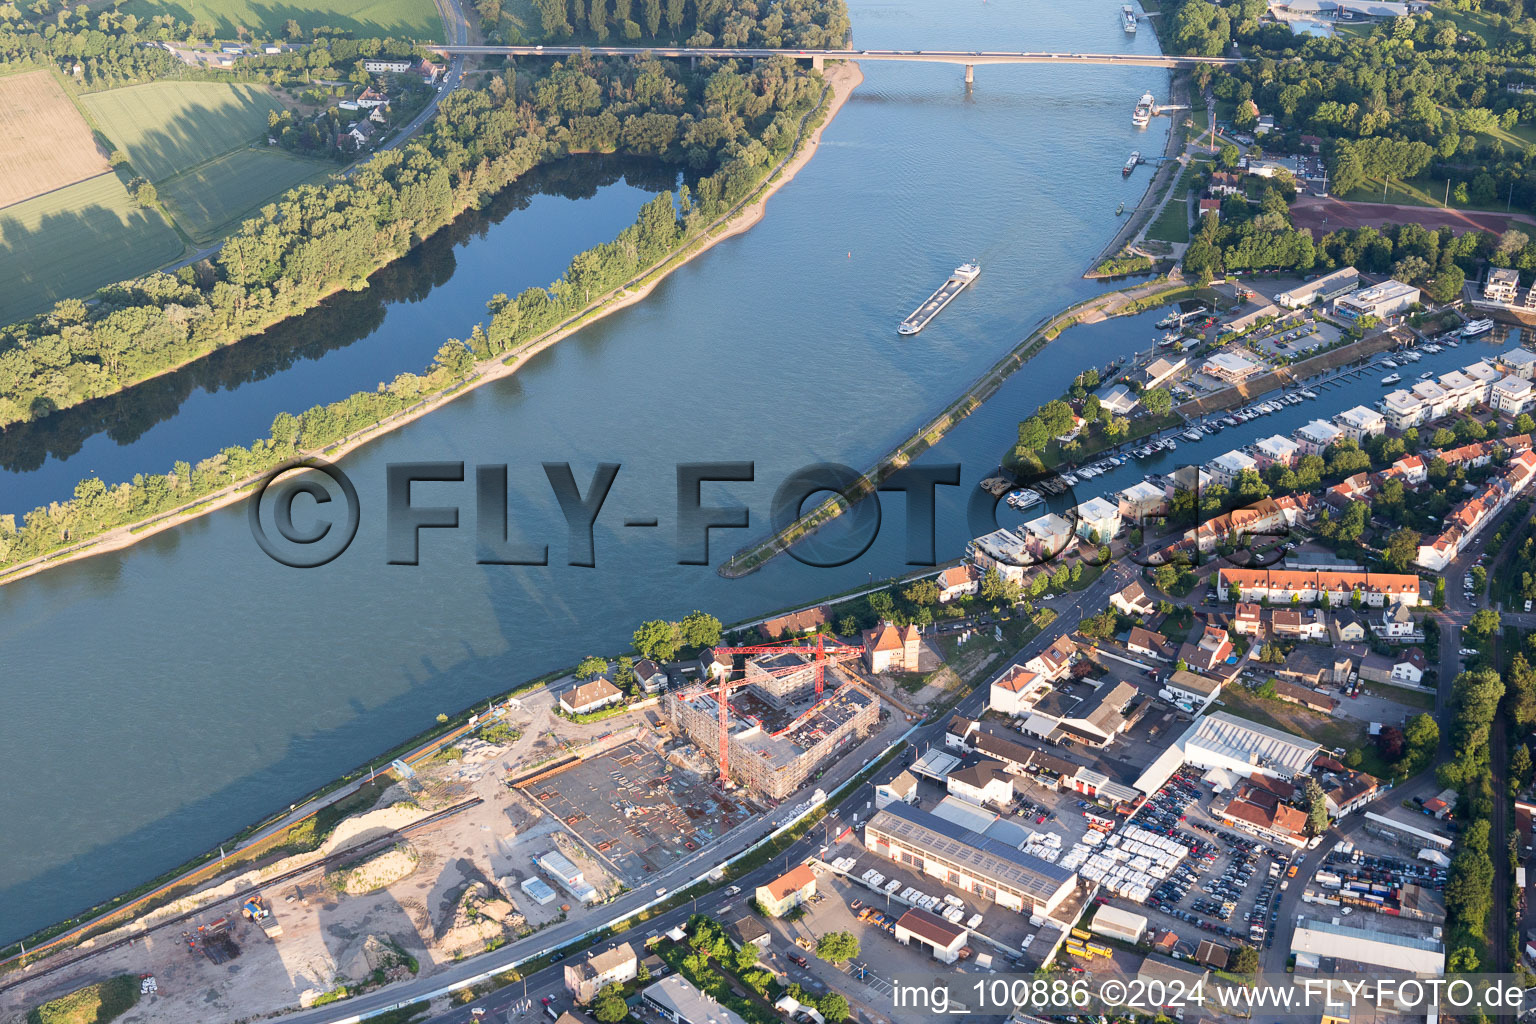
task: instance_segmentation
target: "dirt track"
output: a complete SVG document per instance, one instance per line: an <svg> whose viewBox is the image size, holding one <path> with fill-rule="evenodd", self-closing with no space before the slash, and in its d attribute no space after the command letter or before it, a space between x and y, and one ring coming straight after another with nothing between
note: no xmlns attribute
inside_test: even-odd
<svg viewBox="0 0 1536 1024"><path fill-rule="evenodd" d="M1295 227L1312 230L1317 237L1339 228L1380 227L1390 224L1416 223L1432 229L1451 228L1458 233L1473 230L1501 233L1513 223L1536 226L1536 220L1526 215L1468 211L1420 206L1345 201L1334 198L1302 196L1290 208Z"/></svg>

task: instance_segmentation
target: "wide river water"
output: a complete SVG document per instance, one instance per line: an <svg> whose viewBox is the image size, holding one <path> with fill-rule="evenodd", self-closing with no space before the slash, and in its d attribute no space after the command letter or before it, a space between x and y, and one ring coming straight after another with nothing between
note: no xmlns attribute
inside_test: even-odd
<svg viewBox="0 0 1536 1024"><path fill-rule="evenodd" d="M1130 110L1143 90L1166 96L1167 72L1136 68L980 67L970 94L958 66L873 64L806 168L769 202L765 220L674 273L647 298L533 358L516 376L474 392L345 460L363 502L362 528L348 552L321 570L291 570L266 559L252 540L243 508L206 516L129 548L0 588L0 769L0 940L13 939L167 869L454 711L591 652L620 650L638 621L706 608L727 622L751 617L905 570L902 503L891 495L879 540L860 560L833 570L781 559L748 578L727 582L706 566L678 565L675 464L715 460L754 461L755 483L706 484L705 504L748 504L752 529L713 531L712 562L765 531L773 489L794 469L826 459L863 467L936 411L1050 311L1100 290L1078 276L1116 226L1115 206L1138 200L1148 172L1120 175L1128 152L1161 153L1168 121L1137 131ZM85 474L116 480L264 434L272 418L422 366L444 337L464 334L491 295L549 282L575 251L614 234L668 177L642 167L546 179L438 242L362 297L347 297L241 355L228 353L147 393L0 443L6 512L64 495ZM851 0L856 47L1155 52L1153 33L1123 34L1117 2ZM937 556L957 557L969 535L963 506L1013 437L1016 422L1086 367L1148 344L1154 313L1066 333L939 446L933 458L964 463L963 486L941 489ZM386 565L383 507L385 465L417 459L509 464L515 532L551 546L548 569L476 565L473 484L418 484L416 504L460 504L465 529L424 533L420 566ZM569 461L584 490L597 462L623 465L597 526L596 568L568 567L564 526L540 463ZM982 278L918 337L898 338L893 327L959 263L981 261ZM657 517L657 529L625 529L629 517Z"/></svg>

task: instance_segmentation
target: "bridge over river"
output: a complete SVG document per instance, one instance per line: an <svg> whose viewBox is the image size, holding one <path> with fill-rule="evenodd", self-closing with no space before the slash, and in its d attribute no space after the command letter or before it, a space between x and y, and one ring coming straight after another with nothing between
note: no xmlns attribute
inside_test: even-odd
<svg viewBox="0 0 1536 1024"><path fill-rule="evenodd" d="M680 58L763 58L783 56L810 61L813 67L821 70L826 60L891 61L964 65L966 83L974 81L974 66L985 64L1066 64L1172 68L1193 67L1203 63L1212 66L1234 66L1246 62L1244 57L1202 57L1150 54L1054 53L1045 52L800 49L653 46L648 47L602 46L451 45L431 47L436 52L451 56L466 55L501 55L521 57L561 57L589 53L595 56L636 56L648 54L657 57Z"/></svg>

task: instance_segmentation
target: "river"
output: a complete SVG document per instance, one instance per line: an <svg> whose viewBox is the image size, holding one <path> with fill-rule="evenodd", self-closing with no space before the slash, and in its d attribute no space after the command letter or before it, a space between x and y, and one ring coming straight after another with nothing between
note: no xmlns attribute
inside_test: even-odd
<svg viewBox="0 0 1536 1024"><path fill-rule="evenodd" d="M1161 152L1167 121L1137 131L1129 114L1143 90L1166 96L1168 73L1148 68L980 67L969 94L958 66L872 64L807 167L769 202L764 221L678 270L645 299L531 359L517 375L478 390L361 451L343 464L362 497L362 528L348 552L321 570L288 570L259 553L240 508L209 515L120 552L71 564L0 589L0 748L9 781L0 802L0 939L13 939L167 869L453 711L588 653L620 649L639 620L705 609L730 622L904 570L902 503L889 495L881 537L863 558L837 569L816 569L782 558L743 580L724 581L709 566L679 565L675 520L677 462L753 460L755 482L705 485L705 504L749 504L751 530L713 530L712 562L766 531L772 491L794 468L826 459L863 467L929 416L1017 342L1041 315L1101 290L1078 276L1146 184L1144 168L1125 180L1119 172L1129 151ZM232 393L198 382L124 428L125 446L87 421L74 434L78 455L12 476L31 496L54 496L90 469L109 479L263 434L276 411L301 408L422 364L444 337L465 331L490 295L548 281L574 250L615 233L641 199L616 183L597 190L588 215L559 212L541 234L518 211L440 254L442 270L375 305L365 344L341 344L253 374L231 370ZM1155 52L1151 31L1125 37L1115 0L1066 5L1030 0L938 5L917 0L853 0L856 47ZM938 557L956 557L970 535L962 508L1030 409L1058 393L1079 369L1147 345L1154 313L1070 332L1036 358L933 455L965 464L962 487L941 489ZM385 465L416 459L509 464L514 532L551 545L547 569L476 565L472 484L417 485L416 504L460 504L466 529L423 533L420 566L387 566L382 508ZM569 567L564 527L540 463L568 460L584 490L596 462L623 465L596 529L597 568ZM893 327L959 263L980 259L983 276L918 337L898 338ZM655 530L619 525L655 516Z"/></svg>

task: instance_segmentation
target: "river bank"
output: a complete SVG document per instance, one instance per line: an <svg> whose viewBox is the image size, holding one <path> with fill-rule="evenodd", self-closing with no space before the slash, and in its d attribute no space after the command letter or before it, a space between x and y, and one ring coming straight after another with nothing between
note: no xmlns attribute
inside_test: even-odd
<svg viewBox="0 0 1536 1024"><path fill-rule="evenodd" d="M747 199L681 248L663 258L637 278L597 298L582 311L509 355L493 357L475 365L470 375L434 395L367 428L307 454L333 462L484 385L510 377L532 357L601 319L641 301L673 272L724 241L741 234L762 220L769 198L795 178L814 155L822 134L864 77L856 62L835 64L824 72L826 86L821 103L807 114L801 125L802 136L796 146ZM90 539L0 571L0 586L79 560L124 549L157 534L240 501L269 474L263 473L233 483L143 521L121 525Z"/></svg>

